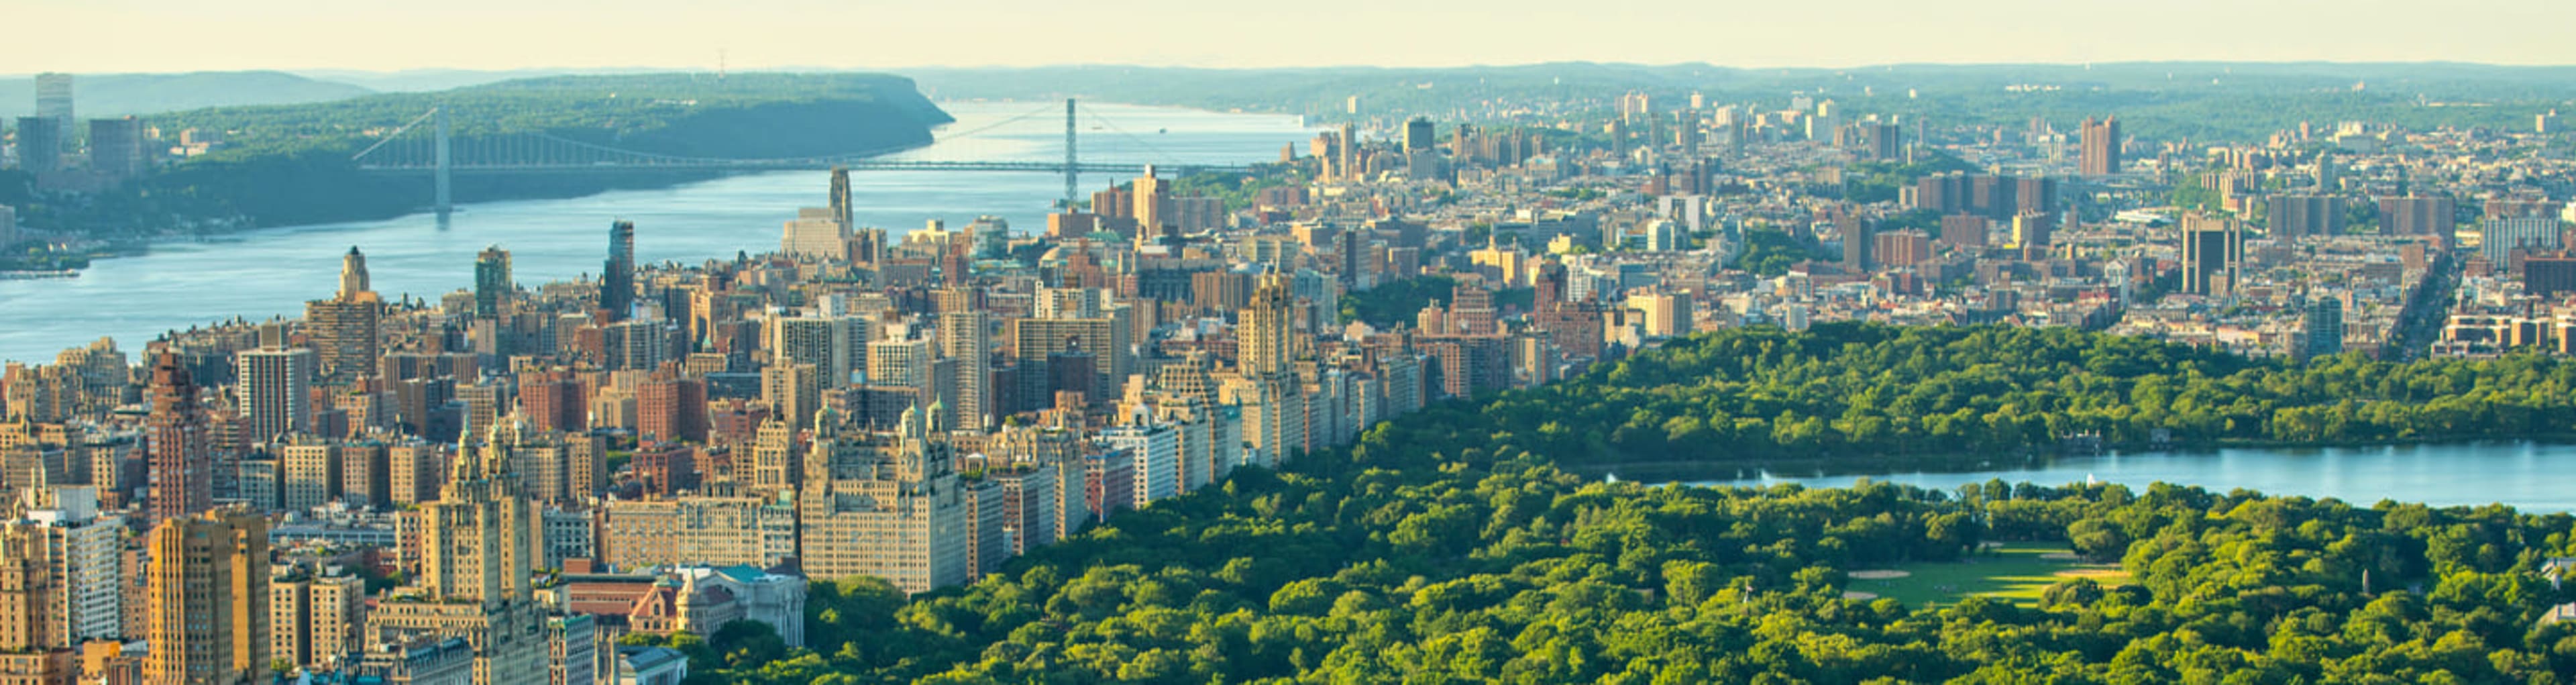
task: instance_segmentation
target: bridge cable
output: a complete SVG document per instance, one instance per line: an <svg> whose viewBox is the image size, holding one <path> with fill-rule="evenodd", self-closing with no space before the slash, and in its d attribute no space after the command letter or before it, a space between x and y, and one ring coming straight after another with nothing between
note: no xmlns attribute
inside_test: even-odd
<svg viewBox="0 0 2576 685"><path fill-rule="evenodd" d="M368 147L352 156L350 161L356 161L363 158L392 141L419 124L438 113L439 108L434 107L395 129Z"/></svg>

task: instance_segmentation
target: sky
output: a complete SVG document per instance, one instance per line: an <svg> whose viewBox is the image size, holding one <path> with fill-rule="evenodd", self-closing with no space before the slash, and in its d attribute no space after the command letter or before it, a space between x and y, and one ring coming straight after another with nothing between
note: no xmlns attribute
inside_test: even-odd
<svg viewBox="0 0 2576 685"><path fill-rule="evenodd" d="M617 68L845 68L1078 64L1221 67L1340 66L1446 66L1564 61L1837 67L1899 63L2092 62L2172 60L2277 61L2446 61L2506 64L2576 64L2576 2L2562 0L2202 0L1850 0L1811 2L1724 0L1315 0L1255 2L1216 0L233 0L8 0L0 22L13 27L0 43L0 73L93 73L215 70Z"/></svg>

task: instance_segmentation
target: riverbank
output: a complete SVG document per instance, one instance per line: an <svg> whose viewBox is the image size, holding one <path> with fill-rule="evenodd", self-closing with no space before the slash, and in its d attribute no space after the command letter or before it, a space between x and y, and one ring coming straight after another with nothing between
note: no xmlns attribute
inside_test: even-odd
<svg viewBox="0 0 2576 685"><path fill-rule="evenodd" d="M920 94L910 79L876 74L754 74L711 80L680 74L551 77L503 82L437 93L391 93L309 104L201 109L152 115L148 123L165 131L226 131L216 146L114 187L92 193L43 193L47 179L20 174L26 193L2 192L31 232L109 240L147 240L164 235L218 235L254 229L386 220L425 210L433 203L432 134L419 124L424 112L440 111L438 150L457 154L452 196L465 203L580 198L611 191L664 189L729 176L728 170L681 170L648 165L619 167L566 156L563 145L656 157L737 160L814 159L911 151L937 142L932 130L956 119Z"/></svg>
<svg viewBox="0 0 2576 685"><path fill-rule="evenodd" d="M616 190L574 198L480 202L463 207L444 222L424 212L377 220L260 228L148 243L141 253L97 260L77 278L0 282L0 320L43 323L0 327L0 360L51 362L59 351L110 336L131 351L163 333L218 321L300 315L305 302L334 292L340 256L356 245L368 256L374 288L389 298L409 296L432 300L471 283L476 254L495 245L511 253L514 279L525 286L597 277L613 219L635 221L637 263L690 262L777 250L780 226L801 208L826 205L830 179L821 170L730 175L663 188ZM1040 172L889 171L855 171L851 188L855 219L898 236L938 219L959 226L984 214L1003 218L1017 231L1040 230L1064 188L1062 174ZM1084 107L1123 131L1169 130L1147 143L1109 136L1083 143L1084 155L1113 160L1171 160L1172 164L1238 165L1274 159L1279 146L1313 136L1292 117L1251 116L1101 103ZM965 144L949 139L902 155L904 159L931 161L1061 161L1062 120L1027 116L1036 103L942 103L959 121L942 130L986 130ZM1092 173L1080 179L1087 188L1127 179Z"/></svg>

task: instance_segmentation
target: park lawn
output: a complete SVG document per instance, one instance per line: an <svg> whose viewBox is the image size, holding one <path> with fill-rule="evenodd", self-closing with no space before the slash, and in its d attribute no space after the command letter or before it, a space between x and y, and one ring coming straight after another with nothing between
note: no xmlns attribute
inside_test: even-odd
<svg viewBox="0 0 2576 685"><path fill-rule="evenodd" d="M1890 579L1853 578L1846 581L1845 590L1871 593L1884 598L1896 599L1909 606L1955 603L1973 594L2027 605L2036 603L2044 589L2057 582L2076 577L2089 577L2106 587L2128 584L2129 576L2115 565L2088 564L2068 558L2048 559L2042 555L2069 553L2067 547L2033 543L2012 543L1984 549L1965 561L1949 562L1918 562L1898 565L1893 569L1909 573L1906 577Z"/></svg>

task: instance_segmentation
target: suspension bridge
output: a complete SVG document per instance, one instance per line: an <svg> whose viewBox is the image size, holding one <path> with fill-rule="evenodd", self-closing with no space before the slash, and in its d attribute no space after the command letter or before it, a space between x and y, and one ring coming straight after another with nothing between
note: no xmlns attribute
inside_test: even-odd
<svg viewBox="0 0 2576 685"><path fill-rule="evenodd" d="M903 155L926 146L898 146L826 156L760 159L725 158L651 153L568 139L543 131L521 131L453 138L451 116L446 107L435 107L387 133L351 157L359 170L371 173L428 173L434 177L433 207L442 214L452 211L452 177L457 174L541 173L593 173L635 171L704 171L726 173L844 168L856 171L900 171L1061 173L1064 178L1066 207L1078 201L1080 174L1134 175L1151 168L1173 169L1185 174L1195 171L1244 171L1247 165L1195 164L1180 162L1069 99L1063 105L1062 161L923 159ZM1153 161L1084 161L1079 154L1080 114L1089 114L1097 129L1108 131L1160 159ZM936 136L938 144L963 141L1055 111L1051 105L965 131Z"/></svg>

